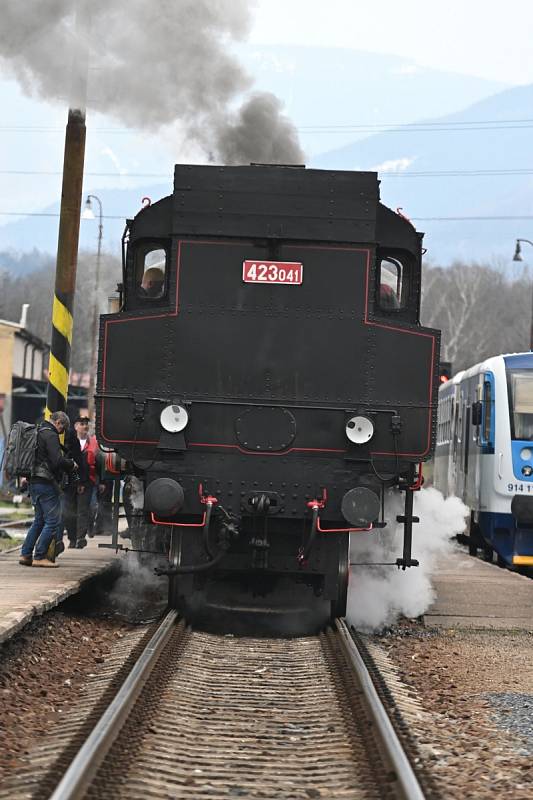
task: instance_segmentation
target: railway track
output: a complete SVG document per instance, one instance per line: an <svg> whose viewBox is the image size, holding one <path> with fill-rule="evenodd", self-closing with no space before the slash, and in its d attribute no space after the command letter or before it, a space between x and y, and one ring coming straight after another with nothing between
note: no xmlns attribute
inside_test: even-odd
<svg viewBox="0 0 533 800"><path fill-rule="evenodd" d="M33 516L29 516L24 518L15 520L11 517L0 519L0 528L11 528L24 527L28 525L33 521L34 517Z"/></svg>
<svg viewBox="0 0 533 800"><path fill-rule="evenodd" d="M116 697L101 718L51 796L53 800L76 798L247 798L407 798L415 800L424 796L346 624L337 620L335 628L316 637L293 639L260 639L219 636L190 630L170 612L149 642Z"/></svg>

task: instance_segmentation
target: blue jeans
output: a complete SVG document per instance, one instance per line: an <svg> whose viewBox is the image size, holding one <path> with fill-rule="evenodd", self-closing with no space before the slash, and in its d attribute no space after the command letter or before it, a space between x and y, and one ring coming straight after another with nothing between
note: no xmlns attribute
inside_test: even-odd
<svg viewBox="0 0 533 800"><path fill-rule="evenodd" d="M32 556L35 547L34 558L38 560L46 558L48 547L52 539L57 537L61 522L61 508L60 495L57 489L49 483L30 483L30 494L35 513L35 517L22 546L21 556Z"/></svg>

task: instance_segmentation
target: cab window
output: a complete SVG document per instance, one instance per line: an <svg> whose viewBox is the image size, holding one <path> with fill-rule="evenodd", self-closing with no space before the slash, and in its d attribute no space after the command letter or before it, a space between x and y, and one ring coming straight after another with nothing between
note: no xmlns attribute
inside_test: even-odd
<svg viewBox="0 0 533 800"><path fill-rule="evenodd" d="M137 246L135 257L136 294L138 298L144 301L157 300L162 298L166 295L167 283L167 250L159 244L150 243Z"/></svg>
<svg viewBox="0 0 533 800"><path fill-rule="evenodd" d="M512 439L516 440L533 441L533 372L530 370L515 370L508 373L508 377L510 392L511 428Z"/></svg>
<svg viewBox="0 0 533 800"><path fill-rule="evenodd" d="M404 271L402 263L396 258L387 257L381 259L379 265L377 302L380 309L384 311L396 311L403 308L403 295Z"/></svg>

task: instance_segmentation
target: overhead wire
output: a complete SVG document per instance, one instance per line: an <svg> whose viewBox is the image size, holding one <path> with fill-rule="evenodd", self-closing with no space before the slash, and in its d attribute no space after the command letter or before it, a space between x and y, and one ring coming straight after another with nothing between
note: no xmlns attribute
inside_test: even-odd
<svg viewBox="0 0 533 800"><path fill-rule="evenodd" d="M421 123L377 123L311 126L301 126L297 129L302 132L396 132L492 130L524 128L533 127L533 118L497 120L492 119L455 122L430 121ZM533 175L533 168L526 167L518 168L486 169L427 170L399 170L379 173L381 180L392 178L474 177L519 176ZM413 221L421 222L438 221L516 221L533 219L532 215L513 215L475 216L460 215L456 216L413 217ZM169 178L165 173L149 172L86 172L86 177L117 178L140 178L163 179ZM64 128L47 126L16 126L0 125L0 132L63 132ZM57 177L63 175L61 170L0 170L0 174L5 175ZM1 216L59 217L59 213L49 212L0 211ZM93 132L109 134L119 133L123 134L136 132L132 129L110 128L93 128ZM122 219L126 216L105 215L104 219Z"/></svg>
<svg viewBox="0 0 533 800"><path fill-rule="evenodd" d="M425 170L412 170L380 171L374 168L369 171L378 171L381 180L386 178L421 177L475 177L516 175L518 176L533 175L533 167L516 168L486 169ZM85 172L86 177L138 178L155 178L168 179L168 174L155 172ZM0 175L18 175L54 177L60 177L64 173L60 170L22 170L0 169Z"/></svg>
<svg viewBox="0 0 533 800"><path fill-rule="evenodd" d="M410 216L409 219L413 222L448 221L525 221L533 220L533 215L499 215L485 216L481 215L475 216L460 215L456 216L440 216L426 217ZM36 212L14 211L4 211L0 210L0 216L40 217L50 217L57 218L60 216L59 212ZM120 215L102 215L102 219L108 219L123 220L128 217L127 213Z"/></svg>
<svg viewBox="0 0 533 800"><path fill-rule="evenodd" d="M436 131L495 130L505 129L529 128L533 127L533 118L511 118L501 119L452 120L448 122L444 120L438 120L423 122L399 122L389 123L385 122L302 125L296 126L298 131L308 133L331 133L338 132L342 133L357 132L362 133ZM64 133L64 128L59 126L35 125L0 125L0 132L33 133ZM134 134L140 132L133 128L95 128L89 129L94 133L117 134Z"/></svg>

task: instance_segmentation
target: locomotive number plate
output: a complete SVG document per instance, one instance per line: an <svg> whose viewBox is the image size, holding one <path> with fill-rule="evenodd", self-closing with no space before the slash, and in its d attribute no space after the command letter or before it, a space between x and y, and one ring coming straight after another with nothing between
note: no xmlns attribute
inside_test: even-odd
<svg viewBox="0 0 533 800"><path fill-rule="evenodd" d="M287 284L300 285L303 281L303 264L299 262L263 262L248 260L243 261L243 281L249 283L278 284Z"/></svg>

